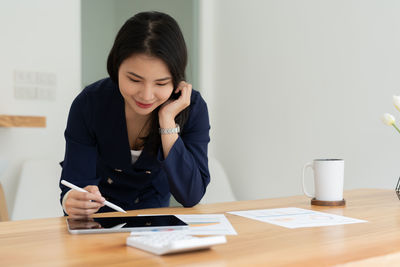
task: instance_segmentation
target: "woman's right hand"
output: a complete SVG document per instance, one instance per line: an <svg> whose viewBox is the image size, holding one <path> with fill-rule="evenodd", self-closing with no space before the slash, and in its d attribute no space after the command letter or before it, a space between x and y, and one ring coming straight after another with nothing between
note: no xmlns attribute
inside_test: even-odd
<svg viewBox="0 0 400 267"><path fill-rule="evenodd" d="M65 211L70 217L77 218L87 217L97 212L100 208L104 206L105 199L102 197L100 192L97 186L91 185L84 188L87 192L81 192L72 189L68 194L64 204L65 204Z"/></svg>

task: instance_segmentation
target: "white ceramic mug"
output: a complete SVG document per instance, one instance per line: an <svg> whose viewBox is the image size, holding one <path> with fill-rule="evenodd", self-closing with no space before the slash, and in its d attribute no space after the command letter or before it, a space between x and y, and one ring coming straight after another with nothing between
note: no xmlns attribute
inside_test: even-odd
<svg viewBox="0 0 400 267"><path fill-rule="evenodd" d="M343 193L344 171L344 159L315 159L314 161L306 164L303 169L303 175L302 179L303 191L305 195L311 198L315 198L316 200L327 201L339 201L343 200ZM309 168L313 169L314 175L314 180L315 194L313 195L308 192L305 185L305 173L308 167Z"/></svg>

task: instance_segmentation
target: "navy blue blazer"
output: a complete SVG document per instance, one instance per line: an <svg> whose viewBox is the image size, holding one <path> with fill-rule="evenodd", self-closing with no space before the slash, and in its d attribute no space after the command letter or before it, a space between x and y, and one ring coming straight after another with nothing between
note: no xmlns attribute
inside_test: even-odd
<svg viewBox="0 0 400 267"><path fill-rule="evenodd" d="M65 156L62 166L61 178L81 187L89 185L97 185L103 197L126 210L161 207L168 206L171 193L179 203L186 207L194 206L200 201L210 180L207 151L210 139L209 134L210 127L207 106L199 92L192 90L190 109L190 114L177 140L169 152L168 157L164 159L161 146L158 150L158 154L151 153L146 145L136 163L131 164L131 155L127 132L124 104L124 100L117 86L109 77L87 86L75 99L72 103L65 132L66 145ZM69 189L60 183L61 193L60 202ZM98 212L112 211L109 207L104 206Z"/></svg>

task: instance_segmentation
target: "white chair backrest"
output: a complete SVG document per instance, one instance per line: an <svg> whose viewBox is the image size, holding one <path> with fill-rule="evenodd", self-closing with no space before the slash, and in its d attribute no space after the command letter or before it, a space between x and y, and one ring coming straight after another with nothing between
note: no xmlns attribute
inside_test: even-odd
<svg viewBox="0 0 400 267"><path fill-rule="evenodd" d="M3 221L7 221L9 220L8 211L5 194L1 183L1 179L3 171L6 169L6 161L2 160L0 160L0 222Z"/></svg>
<svg viewBox="0 0 400 267"><path fill-rule="evenodd" d="M217 159L213 157L209 157L210 183L207 188L206 192L200 203L212 203L223 202L236 201L236 198L234 194L229 180L222 165Z"/></svg>
<svg viewBox="0 0 400 267"><path fill-rule="evenodd" d="M29 160L24 162L22 169L15 199L15 202L11 218L12 220L16 220L40 218L63 216L62 208L59 201L60 191L58 184L61 173L61 167L56 160L41 159L37 160Z"/></svg>

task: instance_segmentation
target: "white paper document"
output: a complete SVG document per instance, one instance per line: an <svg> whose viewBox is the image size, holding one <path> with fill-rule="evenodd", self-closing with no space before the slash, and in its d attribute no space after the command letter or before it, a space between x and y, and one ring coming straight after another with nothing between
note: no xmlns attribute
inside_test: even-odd
<svg viewBox="0 0 400 267"><path fill-rule="evenodd" d="M192 214L188 215L174 215L189 225L189 234L194 235L237 235L236 231L230 223L228 219L222 214Z"/></svg>
<svg viewBox="0 0 400 267"><path fill-rule="evenodd" d="M237 235L235 230L229 221L224 214L184 214L186 215L178 214L174 214L174 215L189 225L188 235ZM138 234L145 234L143 231ZM155 233L152 231L148 233ZM146 216L150 216L147 213ZM140 216L145 216L143 215L137 215ZM160 213L156 215L161 215Z"/></svg>
<svg viewBox="0 0 400 267"><path fill-rule="evenodd" d="M279 208L273 209L255 210L239 211L227 212L236 215L241 216L252 219L277 225L292 229L296 228L309 227L328 226L337 225L357 223L368 222L366 221L342 216L333 214L327 213L292 207L286 208Z"/></svg>

